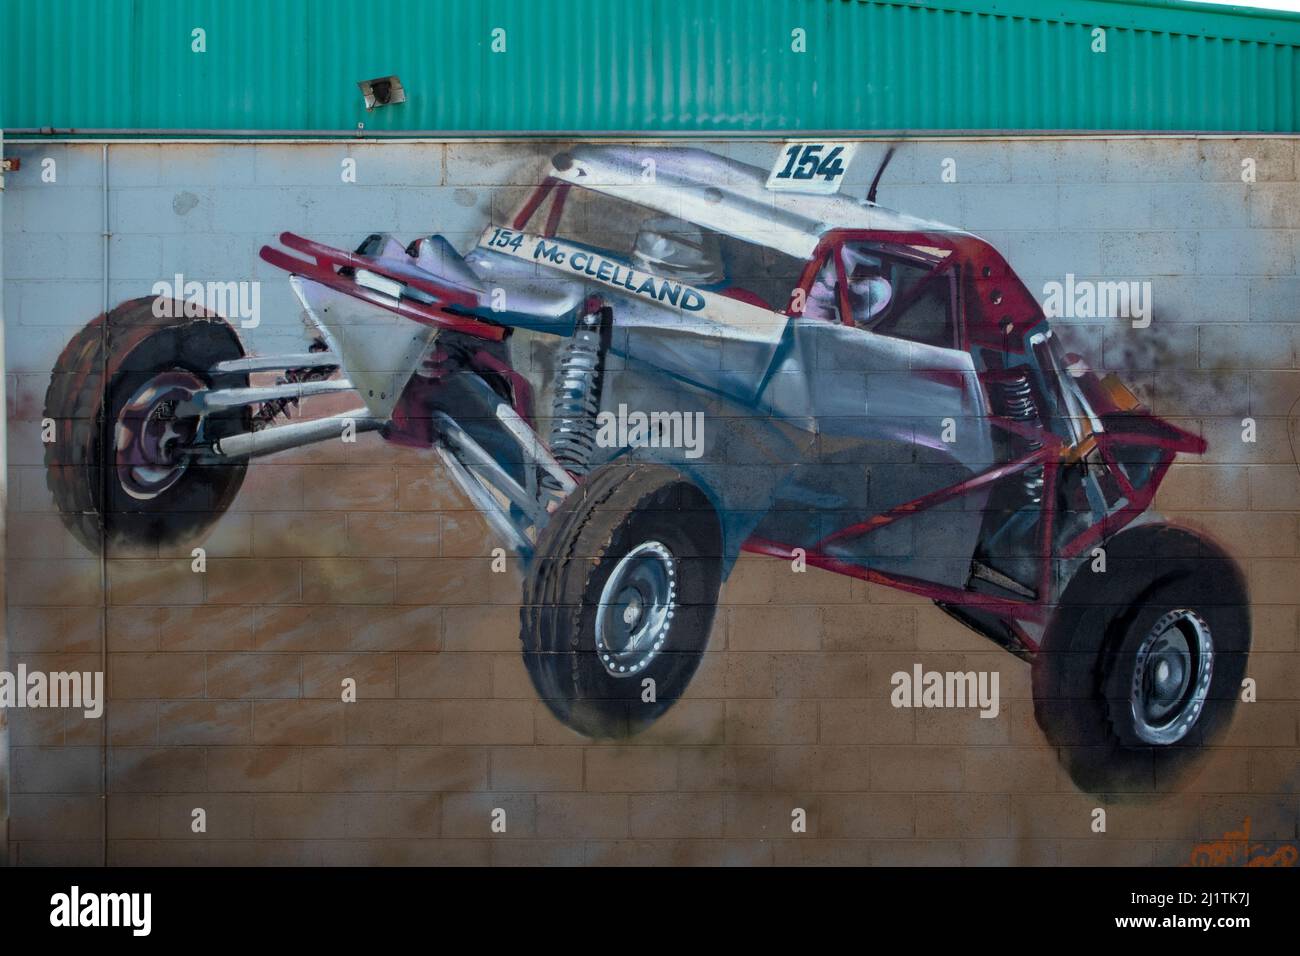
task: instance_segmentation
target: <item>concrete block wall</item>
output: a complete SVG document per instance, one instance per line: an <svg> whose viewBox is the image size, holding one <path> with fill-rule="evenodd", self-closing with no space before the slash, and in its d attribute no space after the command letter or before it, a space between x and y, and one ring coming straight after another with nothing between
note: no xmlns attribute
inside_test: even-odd
<svg viewBox="0 0 1300 956"><path fill-rule="evenodd" d="M39 423L50 367L71 334L102 309L104 166L99 144L8 144L24 163L2 196L9 446L6 623L10 668L97 670L106 648L109 701L102 721L61 710L10 710L10 863L310 863L1150 864L1186 862L1194 846L1250 824L1256 841L1300 843L1300 464L1300 157L1295 139L1158 137L916 141L903 144L880 189L881 204L976 231L997 245L1036 295L1064 277L1150 281L1155 315L1146 330L1119 319L1056 320L1061 335L1097 369L1117 371L1156 412L1208 437L1209 454L1174 465L1156 507L1221 539L1248 572L1259 701L1241 706L1226 742L1189 790L1156 806L1111 803L1075 790L1034 721L1028 668L919 598L814 570L795 578L785 562L746 555L726 585L707 655L685 698L649 731L624 743L592 742L566 730L538 700L519 657L518 569L492 573L488 531L430 454L389 445L373 434L254 461L236 503L206 539L207 573L191 573L189 545L141 554L90 554L64 530L46 488ZM170 278L261 281L262 325L243 334L253 353L301 349L299 309L282 274L256 257L284 229L350 249L367 233L444 234L464 252L493 216L500 221L562 143L111 144L107 164L110 307ZM990 670L1000 674L1002 713L990 721L971 711L892 708L889 675L919 662L928 670ZM702 145L766 168L780 144L737 141ZM882 147L863 145L845 189L861 194ZM1107 833L1090 831L1095 806L1109 808ZM339 700L341 678L357 680L358 702ZM340 184L342 159L356 159L357 183ZM807 811L807 833L790 832L792 809ZM191 833L191 812L207 811L207 833ZM506 810L507 832L490 831L495 808ZM1256 420L1257 442L1240 441L1246 417ZM45 158L55 160L56 183L39 180ZM1243 160L1254 160L1255 181L1242 181Z"/></svg>

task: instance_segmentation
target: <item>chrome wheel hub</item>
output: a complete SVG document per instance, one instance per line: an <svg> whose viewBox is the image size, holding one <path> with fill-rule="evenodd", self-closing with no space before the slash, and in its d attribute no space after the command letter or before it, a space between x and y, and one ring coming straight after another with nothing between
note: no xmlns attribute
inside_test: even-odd
<svg viewBox="0 0 1300 956"><path fill-rule="evenodd" d="M114 436L116 473L123 489L134 499L147 500L154 498L175 484L188 467L189 459L179 451L192 443L199 429L200 418L179 419L174 415L176 407L206 387L202 380L191 372L177 370L158 374L140 387L121 410L115 423Z"/></svg>
<svg viewBox="0 0 1300 956"><path fill-rule="evenodd" d="M1209 624L1192 610L1178 609L1167 613L1156 622L1138 647L1131 686L1130 703L1136 734L1144 743L1167 746L1184 738L1195 724L1203 709L1213 674L1213 645Z"/></svg>
<svg viewBox="0 0 1300 956"><path fill-rule="evenodd" d="M602 589L595 622L595 644L599 659L608 673L616 677L627 677L643 671L662 649L671 628L676 598L676 561L670 550L659 542L651 540L631 550L617 563Z"/></svg>

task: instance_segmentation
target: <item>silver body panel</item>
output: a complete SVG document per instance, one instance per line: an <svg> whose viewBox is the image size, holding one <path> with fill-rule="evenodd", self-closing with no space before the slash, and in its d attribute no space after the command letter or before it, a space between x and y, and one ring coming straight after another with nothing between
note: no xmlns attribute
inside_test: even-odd
<svg viewBox="0 0 1300 956"><path fill-rule="evenodd" d="M380 420L389 419L400 394L438 334L437 329L411 321L363 300L355 298L299 276L291 276L290 283L313 323L319 328L332 353L340 357L343 372L356 389L373 417Z"/></svg>

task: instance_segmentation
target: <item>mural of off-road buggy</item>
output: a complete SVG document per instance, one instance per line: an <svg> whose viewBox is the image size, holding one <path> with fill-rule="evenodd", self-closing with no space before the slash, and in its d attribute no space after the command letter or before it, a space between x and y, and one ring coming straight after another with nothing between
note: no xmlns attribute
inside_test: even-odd
<svg viewBox="0 0 1300 956"><path fill-rule="evenodd" d="M1151 414L1115 376L1100 377L1058 342L1035 299L992 246L967 232L886 210L869 198L770 191L764 170L697 149L583 145L558 156L509 221L490 225L466 256L437 234L403 245L373 234L353 254L286 233L260 257L287 272L311 326L301 354L251 357L223 318L146 297L125 303L86 326L59 357L45 405L59 432L47 449L48 478L67 525L92 549L198 538L236 498L249 458L335 438L350 424L401 444L436 449L450 475L525 569L520 621L524 661L539 694L561 721L587 736L625 736L646 727L682 696L707 644L720 587L743 550L785 559L917 594L1032 665L1036 717L1079 787L1096 792L1170 789L1227 727L1250 647L1250 620L1243 573L1215 543L1151 515L1148 505L1177 452L1202 454L1204 440ZM365 404L342 415L286 422L284 413L312 395L356 391ZM539 385L529 375L536 343L554 343L552 381ZM280 373L276 385L250 386L251 373ZM683 423L701 423L696 442L680 441ZM534 392L549 389L548 408L534 408Z"/></svg>

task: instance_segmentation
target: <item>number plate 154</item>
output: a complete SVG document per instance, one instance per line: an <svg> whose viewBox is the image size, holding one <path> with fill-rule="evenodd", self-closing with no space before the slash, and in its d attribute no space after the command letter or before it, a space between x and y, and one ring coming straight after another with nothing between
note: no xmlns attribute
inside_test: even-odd
<svg viewBox="0 0 1300 956"><path fill-rule="evenodd" d="M834 193L839 189L845 173L857 147L857 143L845 143L804 141L786 143L778 154L766 184L768 188L820 193Z"/></svg>

